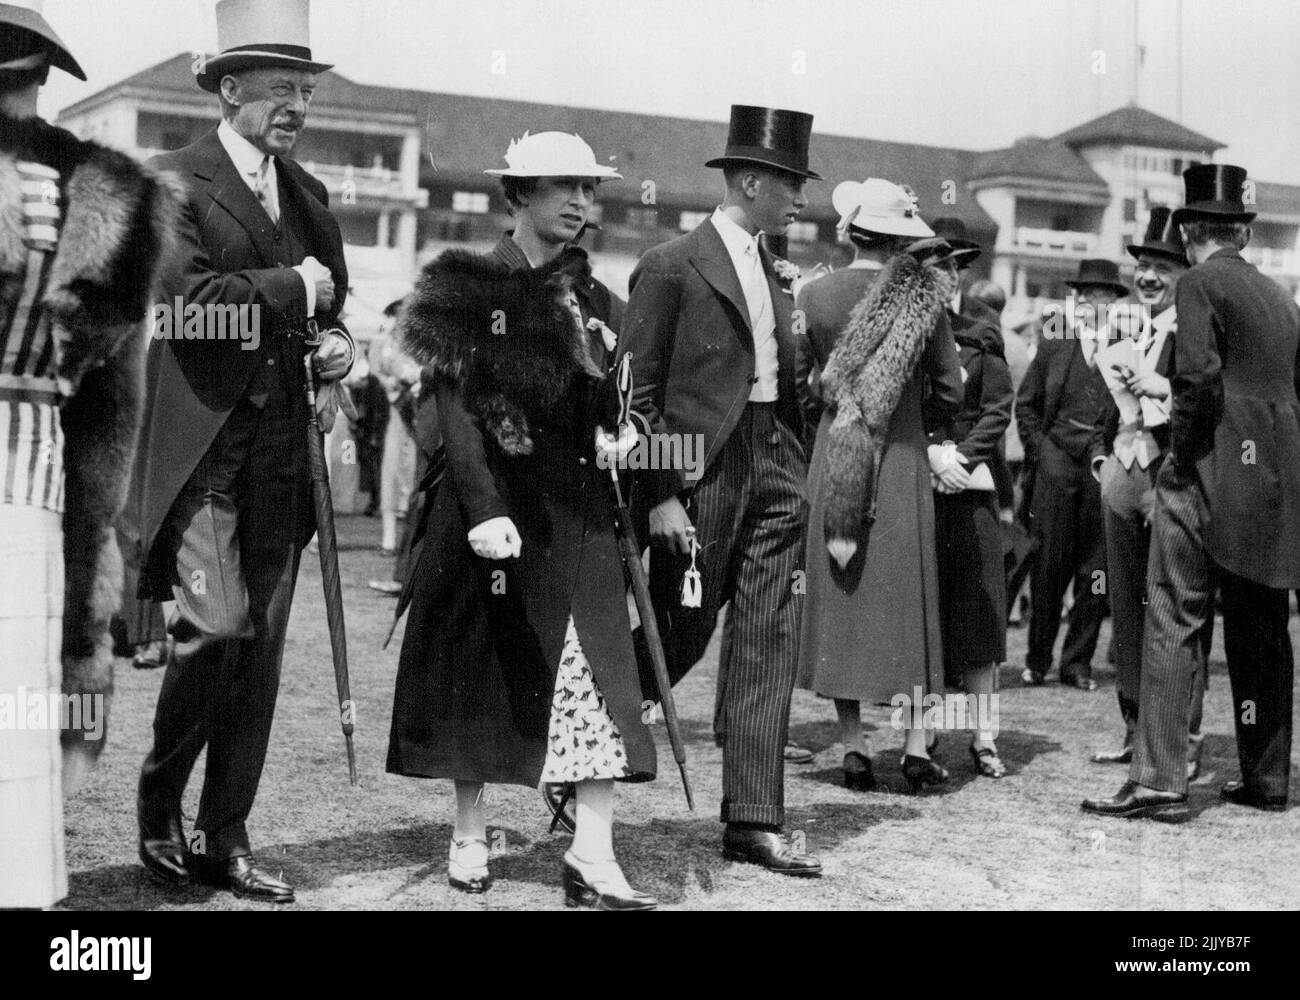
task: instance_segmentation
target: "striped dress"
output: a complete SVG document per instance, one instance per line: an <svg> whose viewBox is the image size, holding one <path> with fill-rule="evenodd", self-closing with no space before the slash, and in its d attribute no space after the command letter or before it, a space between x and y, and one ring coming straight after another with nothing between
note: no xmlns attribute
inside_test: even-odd
<svg viewBox="0 0 1300 1000"><path fill-rule="evenodd" d="M62 764L58 727L47 719L34 725L28 708L39 700L49 704L61 689L61 625L63 610L62 510L64 478L56 380L57 354L50 317L40 305L54 259L61 223L59 173L40 163L18 162L22 200L23 269L0 276L0 650L0 812L0 907L49 907L67 894L63 839Z"/></svg>
<svg viewBox="0 0 1300 1000"><path fill-rule="evenodd" d="M24 242L27 249L26 273L4 277L0 290L0 437L6 446L0 452L0 504L63 512L62 434L59 425L55 380L56 350L51 321L40 304L56 249L60 222L59 174L52 168L38 163L18 162L22 179Z"/></svg>

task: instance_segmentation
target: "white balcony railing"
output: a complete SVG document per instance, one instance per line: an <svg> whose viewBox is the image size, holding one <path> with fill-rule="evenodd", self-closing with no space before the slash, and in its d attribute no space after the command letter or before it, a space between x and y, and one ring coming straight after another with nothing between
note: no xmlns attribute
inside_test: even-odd
<svg viewBox="0 0 1300 1000"><path fill-rule="evenodd" d="M1098 237L1093 233L1021 227L1013 231L1013 245L1015 249L1035 251L1043 253L1076 256L1085 256L1095 253Z"/></svg>

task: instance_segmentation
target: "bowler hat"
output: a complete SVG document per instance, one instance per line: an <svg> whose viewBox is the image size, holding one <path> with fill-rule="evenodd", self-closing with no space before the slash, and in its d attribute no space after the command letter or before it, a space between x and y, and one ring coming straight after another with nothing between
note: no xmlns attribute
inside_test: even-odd
<svg viewBox="0 0 1300 1000"><path fill-rule="evenodd" d="M1154 206L1150 211L1146 232L1142 242L1127 246L1128 253L1136 259L1145 254L1171 259L1183 264L1188 264L1186 251L1178 225L1174 223L1171 209L1165 206Z"/></svg>
<svg viewBox="0 0 1300 1000"><path fill-rule="evenodd" d="M42 57L47 58L50 64L83 81L88 78L66 46L42 15L39 0L28 0L26 4L0 3L0 25L11 26L31 36L31 50L29 54L0 65L0 70L18 70L32 68L39 64ZM5 33L10 34L7 26Z"/></svg>
<svg viewBox="0 0 1300 1000"><path fill-rule="evenodd" d="M743 105L732 105L728 139L724 154L707 162L706 167L719 168L734 163L758 164L807 178L821 180L820 176L808 168L808 152L813 116L802 112Z"/></svg>
<svg viewBox="0 0 1300 1000"><path fill-rule="evenodd" d="M981 254L980 245L969 238L965 222L955 217L941 217L929 223L936 237L942 239L952 247L949 257L954 260L959 269L967 267Z"/></svg>
<svg viewBox="0 0 1300 1000"><path fill-rule="evenodd" d="M1121 282L1118 265L1114 262L1106 259L1085 259L1080 262L1079 273L1075 279L1065 282L1069 287L1075 290L1090 286L1099 286L1111 288L1120 296L1129 295L1129 288Z"/></svg>
<svg viewBox="0 0 1300 1000"><path fill-rule="evenodd" d="M1244 202L1244 190L1248 173L1245 168L1227 164L1206 163L1192 166L1183 171L1185 190L1184 206L1173 212L1172 220L1175 225L1198 219L1223 222L1249 222L1255 218L1256 213L1248 210Z"/></svg>
<svg viewBox="0 0 1300 1000"><path fill-rule="evenodd" d="M219 92L221 79L226 75L251 68L280 66L316 73L331 69L332 65L313 61L309 36L309 0L218 0L216 9L219 55L206 60L196 78L200 88L213 93Z"/></svg>

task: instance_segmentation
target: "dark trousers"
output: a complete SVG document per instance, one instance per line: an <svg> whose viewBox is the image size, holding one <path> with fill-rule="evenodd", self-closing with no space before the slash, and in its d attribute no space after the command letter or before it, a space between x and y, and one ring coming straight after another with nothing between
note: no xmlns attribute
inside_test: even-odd
<svg viewBox="0 0 1300 1000"><path fill-rule="evenodd" d="M1183 754L1198 672L1203 671L1206 654L1201 632L1213 618L1216 591L1220 597L1241 772L1247 789L1264 796L1287 797L1289 783L1294 663L1288 628L1290 593L1246 580L1217 566L1204 544L1210 516L1199 478L1187 484L1174 478L1168 466L1158 476L1148 583L1149 602L1145 625L1143 667L1138 733L1130 773L1131 779L1149 788L1186 793L1187 783Z"/></svg>
<svg viewBox="0 0 1300 1000"><path fill-rule="evenodd" d="M1147 605L1146 589L1151 532L1147 520L1153 500L1155 466L1144 471L1136 462L1127 471L1112 453L1102 467L1101 489L1107 562L1107 580L1111 612L1118 699L1126 730L1125 745L1131 745L1136 731L1140 700L1143 636ZM1199 755L1203 700L1208 673L1203 669L1197 674L1191 707L1187 753L1189 761ZM1201 636L1206 655L1202 662L1203 668L1208 664L1208 652L1213 630L1213 620L1210 616Z"/></svg>
<svg viewBox="0 0 1300 1000"><path fill-rule="evenodd" d="M1091 662L1107 607L1105 580L1105 551L1099 487L1091 474L1087 457L1075 459L1048 438L1044 438L1035 474L1030 512L1032 532L1040 544L1030 579L1031 609L1026 666L1036 674L1048 674L1059 628L1064 594L1073 578L1074 598L1060 660L1061 681L1091 676Z"/></svg>
<svg viewBox="0 0 1300 1000"><path fill-rule="evenodd" d="M691 559L654 549L651 556L651 589L673 684L701 659L715 630L720 607L731 601L726 662L719 665L716 728L724 734L722 821L782 825L784 821L784 750L797 663L800 605L796 572L802 568L805 497L806 460L796 435L775 417L773 405L750 404L745 408L737 426L692 493L687 507L700 549L695 561L703 582L700 608L684 608L681 603L682 581Z"/></svg>
<svg viewBox="0 0 1300 1000"><path fill-rule="evenodd" d="M215 862L251 853L245 822L251 810L264 763L279 682L284 639L299 563L298 529L303 485L293 474L298 464L285 458L304 448L304 432L284 391L276 391L261 410L244 400L237 406L175 501L158 543L169 545L175 572L172 590L178 605L169 627L175 641L159 696L154 723L154 743L142 769L139 790L142 809L157 817L176 811L195 762L207 746L204 785L190 841L191 850Z"/></svg>

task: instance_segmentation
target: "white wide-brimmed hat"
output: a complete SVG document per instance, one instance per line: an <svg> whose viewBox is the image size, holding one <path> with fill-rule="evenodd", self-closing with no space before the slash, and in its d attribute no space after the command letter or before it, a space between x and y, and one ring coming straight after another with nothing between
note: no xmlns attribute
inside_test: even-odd
<svg viewBox="0 0 1300 1000"><path fill-rule="evenodd" d="M511 142L505 156L507 167L503 169L490 169L483 171L489 175L499 177L562 177L623 178L614 168L597 163L592 148L576 134L549 131L533 134L526 132L518 139Z"/></svg>
<svg viewBox="0 0 1300 1000"><path fill-rule="evenodd" d="M917 212L917 199L910 189L879 178L869 178L861 182L845 181L836 186L832 195L833 206L841 217L837 229L844 233L850 226L873 233L914 237L929 237L935 235Z"/></svg>
<svg viewBox="0 0 1300 1000"><path fill-rule="evenodd" d="M333 65L315 61L310 46L309 21L311 0L219 0L216 7L219 55L206 59L196 77L200 88L216 93L224 76L245 69L272 66L282 66L318 73L331 69Z"/></svg>

